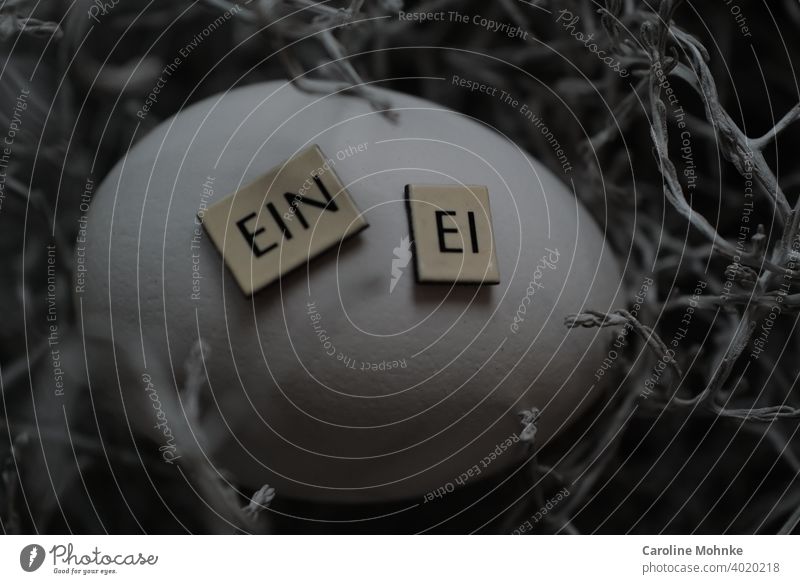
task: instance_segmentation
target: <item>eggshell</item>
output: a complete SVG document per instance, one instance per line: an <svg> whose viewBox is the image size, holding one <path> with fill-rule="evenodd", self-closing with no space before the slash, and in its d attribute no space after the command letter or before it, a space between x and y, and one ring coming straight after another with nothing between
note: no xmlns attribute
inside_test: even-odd
<svg viewBox="0 0 800 584"><path fill-rule="evenodd" d="M188 417L192 432L211 461L246 486L274 485L281 495L319 501L367 502L424 497L473 469L472 482L518 464L527 453L517 437L521 429L518 412L535 407L542 411L535 442L540 446L569 427L601 392L593 377L608 349L609 331L565 328L564 317L584 309L609 310L620 287L620 269L600 230L563 182L506 138L482 122L429 102L387 90L370 89L395 110L396 123L374 110L364 99L340 93L310 94L278 81L243 87L192 105L144 137L100 184L91 206L85 248L85 285L78 299L83 318L144 353L127 356L141 364L143 375L154 362L169 362L176 387L159 389L173 396L186 381L184 364L200 336L208 382L202 393L200 414ZM195 217L206 208L313 144L318 144L369 223L368 228L249 298L242 293ZM500 285L418 285L401 242L410 234L403 189L409 184L484 184L489 190ZM125 400L144 400L140 381L123 381ZM393 259L405 264L391 289Z"/></svg>

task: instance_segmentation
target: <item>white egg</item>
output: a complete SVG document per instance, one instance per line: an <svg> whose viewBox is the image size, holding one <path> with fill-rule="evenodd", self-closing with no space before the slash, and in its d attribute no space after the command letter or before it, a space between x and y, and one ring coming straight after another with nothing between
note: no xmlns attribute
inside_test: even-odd
<svg viewBox="0 0 800 584"><path fill-rule="evenodd" d="M184 364L199 336L203 340L207 375L202 412L188 421L210 460L247 486L274 485L281 495L318 501L365 502L420 497L443 487L477 481L520 462L527 450L518 440L521 409L541 409L536 444L542 446L573 423L602 392L594 376L608 349L608 331L565 328L565 316L586 309L609 310L622 289L619 267L600 230L562 181L506 138L483 123L429 102L387 90L372 90L398 114L396 124L356 96L308 94L280 81L239 88L190 106L143 138L102 182L92 201L84 244L78 301L84 318L143 352L149 363L169 360L177 387L185 382ZM315 143L333 162L333 168L370 226L250 297L244 295L196 217L213 204ZM500 283L493 286L418 284L401 242L410 235L403 189L410 184L479 184L488 188ZM147 399L140 379L123 381L125 400ZM146 375L142 354L130 356ZM455 482L472 468L469 479ZM159 389L175 395L176 387Z"/></svg>

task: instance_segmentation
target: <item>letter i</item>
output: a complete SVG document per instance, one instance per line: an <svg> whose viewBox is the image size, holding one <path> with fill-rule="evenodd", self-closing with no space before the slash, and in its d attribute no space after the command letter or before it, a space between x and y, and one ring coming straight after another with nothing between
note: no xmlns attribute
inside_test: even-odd
<svg viewBox="0 0 800 584"><path fill-rule="evenodd" d="M469 226L471 239L472 249L473 253L479 253L479 249L477 237L477 231L474 212L470 211L469 210L468 215Z"/></svg>

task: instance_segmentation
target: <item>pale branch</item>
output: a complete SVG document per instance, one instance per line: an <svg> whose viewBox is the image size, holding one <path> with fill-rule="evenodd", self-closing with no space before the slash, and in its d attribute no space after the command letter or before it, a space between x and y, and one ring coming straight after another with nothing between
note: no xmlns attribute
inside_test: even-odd
<svg viewBox="0 0 800 584"><path fill-rule="evenodd" d="M652 66L650 77L650 87L652 108L651 135L658 157L659 166L666 185L664 193L673 208L684 217L701 233L707 238L717 252L728 258L753 268L764 269L792 277L800 276L796 270L789 270L764 258L756 258L739 252L735 246L720 235L712 225L700 214L693 209L687 200L676 169L669 157L668 146L668 134L666 106L660 97L661 85L655 70L660 65L663 56L653 52L651 56ZM790 212L786 202L786 215Z"/></svg>
<svg viewBox="0 0 800 584"><path fill-rule="evenodd" d="M714 80L707 65L709 55L703 46L690 35L670 25L670 20L662 15L670 9L670 2L663 2L660 21L657 26L646 21L642 26L642 38L648 50L651 63L650 80L652 116L651 133L658 155L661 171L666 183L665 194L671 204L710 240L716 249L736 262L754 268L765 269L793 277L795 272L764 258L762 266L754 266L741 254L741 259L730 253L735 248L731 243L723 239L704 218L699 218L686 199L675 168L668 156L668 135L666 117L666 106L661 98L661 85L656 67L661 67L664 77L676 71L703 99L707 119L711 122L722 144L722 152L743 177L751 173L755 183L768 197L786 227L792 212L787 199L760 150L752 150L746 137L721 105ZM710 402L721 391L741 353L747 345L758 320L757 310L764 309L751 305L746 308L732 340L728 345L711 378L701 393L688 400L675 398L669 402L677 405L690 406ZM665 37L671 35L689 58L692 68L679 63L675 49L667 60ZM755 294L760 293L770 274L765 274L757 284Z"/></svg>
<svg viewBox="0 0 800 584"><path fill-rule="evenodd" d="M732 306L757 306L770 309L780 307L782 311L794 311L800 309L800 294L785 294L775 291L757 295L750 293L740 293L725 295L705 295L694 297L686 295L675 298L667 303L666 309L671 310L683 308L690 306L697 308L710 310Z"/></svg>
<svg viewBox="0 0 800 584"><path fill-rule="evenodd" d="M752 148L762 150L772 141L785 129L799 118L800 118L800 102L792 108L776 123L774 127L767 132L763 136L754 139L750 139L750 144Z"/></svg>
<svg viewBox="0 0 800 584"><path fill-rule="evenodd" d="M609 313L604 313L599 311L589 310L576 314L570 315L565 319L565 323L568 328L582 327L587 328L599 327L628 326L642 339L655 355L673 368L679 379L683 377L681 369L666 345L653 329L643 324L627 310L619 309Z"/></svg>
<svg viewBox="0 0 800 584"><path fill-rule="evenodd" d="M256 491L246 506L241 511L254 522L258 521L261 514L265 512L275 497L275 489L268 485L264 485L257 491Z"/></svg>
<svg viewBox="0 0 800 584"><path fill-rule="evenodd" d="M706 112L706 117L713 125L719 138L723 144L722 153L736 168L742 176L752 172L755 182L773 203L782 220L786 221L791 212L791 208L782 189L760 150L750 148L751 141L737 125L721 105L713 77L707 65L708 55L691 35L673 26L671 32L673 37L691 59L692 69L680 63L677 68L684 72L683 78L701 95Z"/></svg>
<svg viewBox="0 0 800 584"><path fill-rule="evenodd" d="M781 419L800 419L800 409L785 405L771 406L759 408L743 408L739 409L727 408L714 404L712 409L721 417L728 417L750 422L771 423Z"/></svg>

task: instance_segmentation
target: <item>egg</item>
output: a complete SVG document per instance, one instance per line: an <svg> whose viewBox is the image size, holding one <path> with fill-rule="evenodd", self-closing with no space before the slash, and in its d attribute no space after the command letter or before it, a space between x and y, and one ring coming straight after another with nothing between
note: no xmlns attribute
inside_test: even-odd
<svg viewBox="0 0 800 584"><path fill-rule="evenodd" d="M566 329L564 317L585 309L610 310L621 291L620 268L601 231L564 182L487 123L417 98L376 87L367 90L391 112L376 111L366 99L336 90L308 94L281 80L238 88L189 106L142 138L95 189L80 248L80 284L75 287L82 319L106 336L135 348L130 356L143 379L122 380L123 398L131 404L148 399L148 368L160 360L168 363L173 376L169 387L158 387L162 399L175 398L186 381L185 362L202 346L204 385L198 410L177 409L210 461L241 484L255 488L267 482L285 497L324 502L374 502L410 499L420 501L513 468L532 452L521 438L520 411L538 408L536 448L568 430L603 392L594 377L608 350L609 330ZM201 222L209 209L310 148L318 150L360 213L366 226L251 294L244 292ZM477 185L488 197L487 225L493 248L494 282L460 282L444 273L438 282L422 282L415 270L415 240L429 235L412 233L407 191L415 185L450 187ZM445 231L451 247L458 247L458 236ZM178 462L181 443L171 453Z"/></svg>

